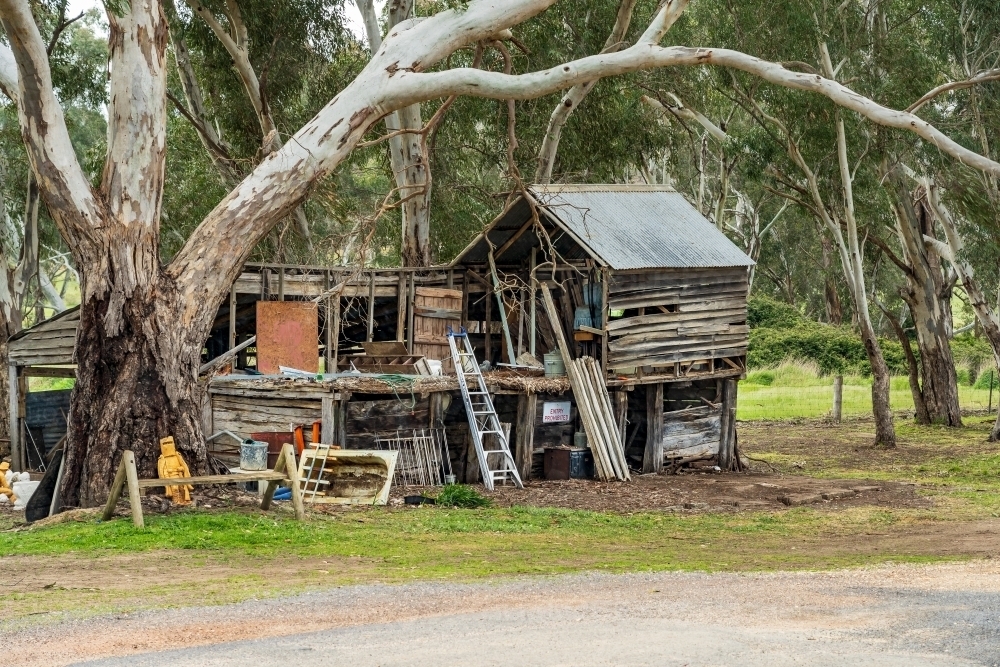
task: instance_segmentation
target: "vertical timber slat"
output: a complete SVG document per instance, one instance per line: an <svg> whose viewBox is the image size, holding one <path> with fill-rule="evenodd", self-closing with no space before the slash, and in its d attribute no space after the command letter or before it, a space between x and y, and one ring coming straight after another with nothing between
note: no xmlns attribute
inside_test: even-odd
<svg viewBox="0 0 1000 667"><path fill-rule="evenodd" d="M334 442L335 432L335 403L333 395L325 396L321 399L321 444L329 445L332 444L340 444Z"/></svg>
<svg viewBox="0 0 1000 667"><path fill-rule="evenodd" d="M374 325L375 299L375 284L376 276L375 271L372 271L370 275L368 302L368 308L367 331L366 341L370 343L373 339Z"/></svg>
<svg viewBox="0 0 1000 667"><path fill-rule="evenodd" d="M236 314L237 300L235 287L230 289L229 302L229 345L228 349L233 349L236 345Z"/></svg>
<svg viewBox="0 0 1000 667"><path fill-rule="evenodd" d="M530 479L534 448L533 444L535 427L535 417L537 406L537 394L532 393L518 395L518 402L516 424L515 463L522 481Z"/></svg>
<svg viewBox="0 0 1000 667"><path fill-rule="evenodd" d="M643 473L662 472L664 453L663 449L664 427L663 412L664 404L663 383L647 385L647 435L646 446L643 459Z"/></svg>
<svg viewBox="0 0 1000 667"><path fill-rule="evenodd" d="M338 369L338 358L340 331L341 309L341 300L339 295L330 298L334 300L333 311L333 317L332 332L329 334L332 339L332 344L331 363L326 372L331 372L336 373Z"/></svg>
<svg viewBox="0 0 1000 667"><path fill-rule="evenodd" d="M529 339L529 351L532 356L536 355L536 295L537 286L535 274L537 258L537 248L532 247L531 252L529 269L530 285L530 316Z"/></svg>
<svg viewBox="0 0 1000 667"><path fill-rule="evenodd" d="M408 309L407 340L407 350L408 354L413 354L414 340L414 322L415 310L411 305ZM415 290L416 276L411 276L408 288L408 303L413 304L416 297Z"/></svg>
<svg viewBox="0 0 1000 667"><path fill-rule="evenodd" d="M25 467L22 462L22 450L20 434L19 403L20 386L17 365L9 364L9 425L11 449L11 459L12 469L17 472L23 471Z"/></svg>
<svg viewBox="0 0 1000 667"><path fill-rule="evenodd" d="M395 340L401 342L406 340L405 335L407 309L406 290L407 278L405 272L400 272L398 277L397 292L397 331Z"/></svg>
<svg viewBox="0 0 1000 667"><path fill-rule="evenodd" d="M722 470L732 470L736 467L735 454L735 442L737 382L735 379L725 379L723 386L720 437L720 444L718 453L719 465Z"/></svg>

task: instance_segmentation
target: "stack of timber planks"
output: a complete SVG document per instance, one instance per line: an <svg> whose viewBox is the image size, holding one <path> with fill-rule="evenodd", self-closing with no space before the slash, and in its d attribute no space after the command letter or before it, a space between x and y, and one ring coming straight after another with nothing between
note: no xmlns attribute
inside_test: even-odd
<svg viewBox="0 0 1000 667"><path fill-rule="evenodd" d="M630 476L621 437L601 371L595 360L589 356L571 361L567 368L580 415L587 433L595 464L595 472L602 481L612 480L629 481Z"/></svg>
<svg viewBox="0 0 1000 667"><path fill-rule="evenodd" d="M546 313L550 321L570 382L579 413L583 422L594 457L596 474L603 482L613 479L628 481L630 477L620 434L602 371L594 359L589 357L572 360L549 287L544 282L541 286Z"/></svg>
<svg viewBox="0 0 1000 667"><path fill-rule="evenodd" d="M612 310L638 310L639 314L610 321L608 325L608 367L615 369L642 366L661 366L700 359L742 356L746 354L749 328L746 323L748 282L746 269L736 268L672 270L615 275L610 287L609 306Z"/></svg>

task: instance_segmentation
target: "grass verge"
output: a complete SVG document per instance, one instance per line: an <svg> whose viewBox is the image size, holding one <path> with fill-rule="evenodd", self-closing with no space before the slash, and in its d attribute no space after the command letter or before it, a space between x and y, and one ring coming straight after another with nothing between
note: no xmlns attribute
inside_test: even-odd
<svg viewBox="0 0 1000 667"><path fill-rule="evenodd" d="M756 458L766 460L781 473L833 478L870 478L911 482L934 501L927 509L862 506L834 511L814 506L771 512L686 513L644 512L630 514L533 507L463 509L451 507L368 508L314 516L305 524L290 520L287 507L274 512L207 510L147 515L147 529L137 530L126 517L109 522L66 523L37 529L0 532L0 571L7 590L0 603L0 625L52 610L86 614L152 607L226 603L256 597L344 584L422 580L470 580L496 576L547 575L586 570L611 572L670 570L724 571L822 569L887 562L922 562L996 555L997 543L989 538L1000 527L1000 458L996 445L986 442L990 418L968 418L965 429L922 427L898 421L899 445L895 450L873 450L869 422L740 425L741 445ZM11 515L0 515L0 530L11 527Z"/></svg>

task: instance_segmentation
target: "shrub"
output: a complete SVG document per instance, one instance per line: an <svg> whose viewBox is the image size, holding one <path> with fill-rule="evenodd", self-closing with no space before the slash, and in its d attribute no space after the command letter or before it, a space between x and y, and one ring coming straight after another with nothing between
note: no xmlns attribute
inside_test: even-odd
<svg viewBox="0 0 1000 667"><path fill-rule="evenodd" d="M476 490L469 486L460 484L454 484L450 485L446 485L436 498L436 504L464 508L475 508L488 507L492 501L478 493Z"/></svg>
<svg viewBox="0 0 1000 667"><path fill-rule="evenodd" d="M996 389L1000 388L1000 376L998 374L996 369L990 369L980 374L974 386L978 389L989 389L991 388Z"/></svg>
<svg viewBox="0 0 1000 667"><path fill-rule="evenodd" d="M748 302L748 325L752 328L794 328L804 322L809 322L792 306L765 296L754 296Z"/></svg>
<svg viewBox="0 0 1000 667"><path fill-rule="evenodd" d="M764 386L770 386L774 383L775 375L773 371L767 370L759 370L757 371L752 371L747 373L746 382L752 384Z"/></svg>
<svg viewBox="0 0 1000 667"><path fill-rule="evenodd" d="M749 367L759 369L776 368L786 361L809 362L816 365L820 374L827 375L838 374L871 376L871 370L866 351L859 334L848 326L835 326L813 321L804 317L793 307L766 297L755 297L748 303L748 321L751 326L747 362ZM892 374L906 374L908 370L901 345L893 339L880 339L882 350Z"/></svg>

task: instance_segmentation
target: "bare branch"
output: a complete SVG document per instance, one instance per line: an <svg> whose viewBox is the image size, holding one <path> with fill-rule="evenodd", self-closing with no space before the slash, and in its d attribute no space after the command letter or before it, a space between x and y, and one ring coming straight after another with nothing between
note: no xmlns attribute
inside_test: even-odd
<svg viewBox="0 0 1000 667"><path fill-rule="evenodd" d="M638 43L643 44L658 44L673 25L685 10L690 0L668 0L660 9L647 29L640 38Z"/></svg>
<svg viewBox="0 0 1000 667"><path fill-rule="evenodd" d="M194 70L181 23L178 17L174 0L163 0L163 8L168 21L169 33L177 68L178 76L187 104L183 105L167 91L168 96L177 108L195 127L223 182L231 188L240 180L241 171L229 154L229 148L223 141L212 122L204 102L204 98Z"/></svg>
<svg viewBox="0 0 1000 667"><path fill-rule="evenodd" d="M720 142L725 142L727 138L726 132L698 111L691 109L683 104L679 98L673 93L667 93L675 100L675 105L668 106L655 99L645 95L641 96L641 101L663 114L674 114L682 118L699 123L713 138Z"/></svg>
<svg viewBox="0 0 1000 667"><path fill-rule="evenodd" d="M948 92L969 88L981 84L1000 80L1000 68L979 72L974 76L964 81L952 82L938 86L925 94L918 100L907 108L906 112L911 113L915 113L921 108L936 97Z"/></svg>

